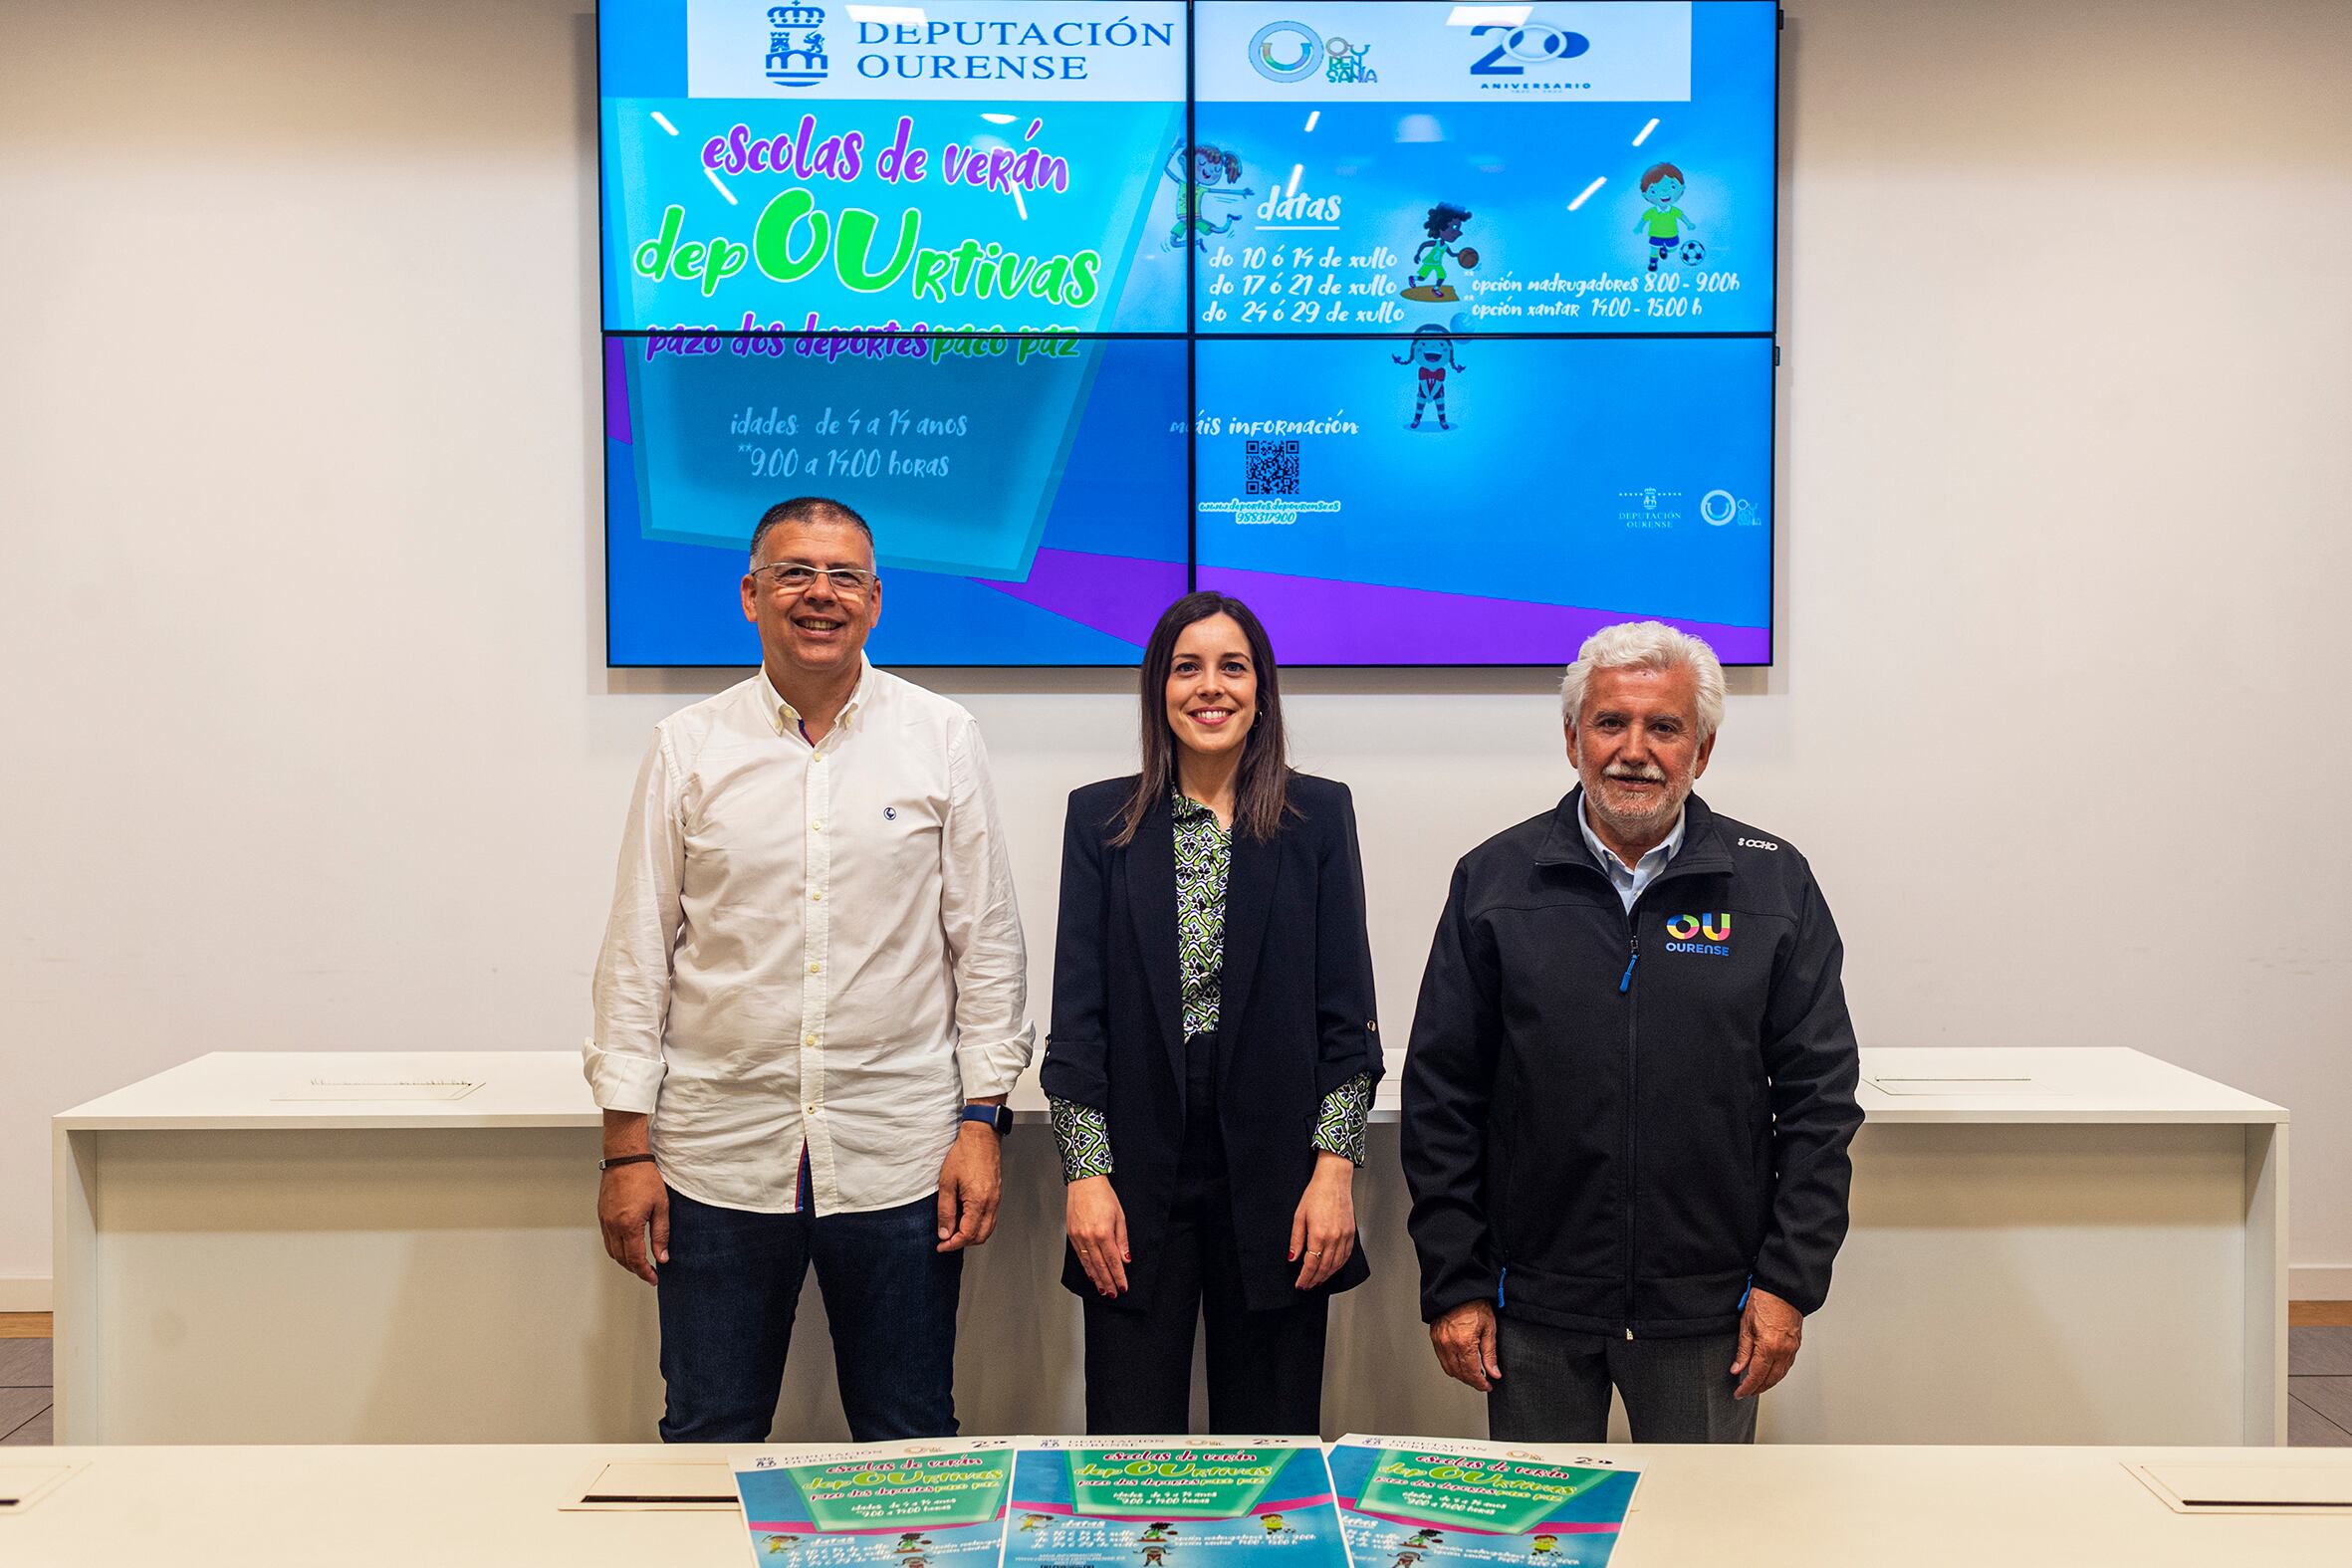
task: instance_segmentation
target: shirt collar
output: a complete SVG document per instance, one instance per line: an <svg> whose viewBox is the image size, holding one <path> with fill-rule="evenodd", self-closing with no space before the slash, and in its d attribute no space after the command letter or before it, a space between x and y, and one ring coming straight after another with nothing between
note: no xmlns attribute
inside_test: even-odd
<svg viewBox="0 0 2352 1568"><path fill-rule="evenodd" d="M1655 867L1661 869L1679 853L1684 841L1688 818L1688 802L1679 810L1673 826L1662 842L1643 854L1632 871L1636 872L1655 861ZM1603 869L1614 876L1627 870L1620 858L1597 837L1590 823L1585 795L1579 793L1577 800L1577 821L1586 844Z"/></svg>
<svg viewBox="0 0 2352 1568"><path fill-rule="evenodd" d="M1191 821L1205 817L1211 825L1216 825L1216 817L1211 807L1186 795L1180 786L1172 786L1172 813L1177 821Z"/></svg>
<svg viewBox="0 0 2352 1568"><path fill-rule="evenodd" d="M772 726L779 735L795 732L803 716L777 689L764 665L759 680L760 696ZM874 687L871 664L860 654L858 681L834 722L836 730L851 730L864 702Z"/></svg>

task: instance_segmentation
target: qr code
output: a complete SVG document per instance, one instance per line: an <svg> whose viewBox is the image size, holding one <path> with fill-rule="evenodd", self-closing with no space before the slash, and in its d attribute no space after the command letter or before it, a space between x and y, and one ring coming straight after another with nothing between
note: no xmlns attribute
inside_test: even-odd
<svg viewBox="0 0 2352 1568"><path fill-rule="evenodd" d="M1299 488L1298 441L1250 441L1246 442L1246 494L1254 496L1267 495L1297 495Z"/></svg>

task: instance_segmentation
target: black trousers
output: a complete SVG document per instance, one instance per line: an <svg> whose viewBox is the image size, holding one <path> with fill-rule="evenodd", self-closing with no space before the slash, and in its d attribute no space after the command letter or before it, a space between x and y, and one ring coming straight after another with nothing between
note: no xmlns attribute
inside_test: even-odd
<svg viewBox="0 0 2352 1568"><path fill-rule="evenodd" d="M1612 1385L1625 1403L1633 1443L1754 1444L1759 1400L1733 1398L1737 1382L1728 1369L1737 1352L1737 1333L1694 1338L1632 1340L1580 1333L1528 1322L1506 1314L1498 1319L1497 1360L1504 1374L1488 1397L1490 1437L1495 1442L1593 1444L1605 1443Z"/></svg>
<svg viewBox="0 0 2352 1568"><path fill-rule="evenodd" d="M1251 1311L1242 1290L1209 1041L1189 1042L1187 1125L1175 1199L1164 1234L1128 1237L1134 1250L1152 1247L1161 1254L1155 1294L1145 1311L1126 1309L1089 1294L1084 1300L1087 1427L1090 1436L1192 1433L1190 1399L1195 1328L1205 1320L1208 1433L1224 1435L1318 1435L1328 1296L1318 1293L1270 1311Z"/></svg>

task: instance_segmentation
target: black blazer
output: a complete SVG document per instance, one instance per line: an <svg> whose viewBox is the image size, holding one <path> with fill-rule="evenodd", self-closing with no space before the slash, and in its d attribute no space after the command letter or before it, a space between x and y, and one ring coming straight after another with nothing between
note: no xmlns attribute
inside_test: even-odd
<svg viewBox="0 0 2352 1568"><path fill-rule="evenodd" d="M1287 1260L1293 1217L1314 1166L1313 1134L1322 1097L1360 1073L1381 1074L1360 855L1350 793L1337 782L1296 775L1288 793L1295 809L1269 843L1235 832L1229 873L1221 997L1218 1097L1246 1300L1255 1311L1280 1308L1303 1297L1294 1286L1300 1264ZM1100 782L1072 792L1065 826L1051 1034L1041 1077L1048 1094L1104 1111L1133 1257L1119 1306L1143 1310L1155 1289L1183 1140L1185 1084L1172 810L1166 799L1154 804L1127 847L1112 847L1115 819L1135 784L1132 778ZM1370 1273L1359 1239L1350 1259L1318 1291L1351 1289ZM1093 1289L1066 1242L1063 1286L1083 1296Z"/></svg>

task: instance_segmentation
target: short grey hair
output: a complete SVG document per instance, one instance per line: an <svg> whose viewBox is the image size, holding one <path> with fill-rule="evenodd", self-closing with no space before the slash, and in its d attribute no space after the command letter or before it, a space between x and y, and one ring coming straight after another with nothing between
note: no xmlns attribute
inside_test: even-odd
<svg viewBox="0 0 2352 1568"><path fill-rule="evenodd" d="M1723 718L1726 687L1724 672L1716 653L1706 641L1655 620L1622 623L1605 627L1584 640L1575 662L1566 667L1560 690L1563 722L1576 724L1589 676L1596 670L1634 668L1664 671L1677 666L1688 667L1696 678L1698 739L1702 745L1719 730Z"/></svg>

